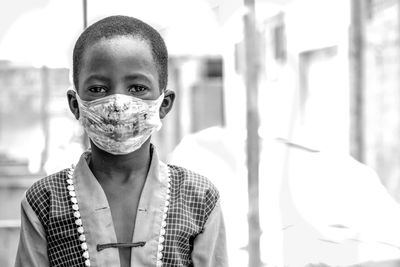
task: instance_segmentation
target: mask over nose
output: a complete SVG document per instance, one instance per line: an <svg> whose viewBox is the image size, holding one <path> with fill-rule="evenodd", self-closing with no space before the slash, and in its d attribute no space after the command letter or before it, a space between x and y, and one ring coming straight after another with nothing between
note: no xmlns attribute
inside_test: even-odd
<svg viewBox="0 0 400 267"><path fill-rule="evenodd" d="M143 144L152 134L160 129L162 125L159 114L160 107L164 98L164 94L161 94L159 98L155 100L144 100L131 96L120 94L115 94L91 101L82 101L76 92L80 115L79 120L89 137L95 144L99 148L109 153L116 155L128 154L140 148Z"/></svg>

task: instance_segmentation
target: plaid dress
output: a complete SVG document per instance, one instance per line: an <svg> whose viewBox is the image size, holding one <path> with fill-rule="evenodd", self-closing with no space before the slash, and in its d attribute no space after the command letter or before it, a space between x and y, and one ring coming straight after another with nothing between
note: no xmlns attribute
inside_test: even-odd
<svg viewBox="0 0 400 267"><path fill-rule="evenodd" d="M163 220L160 224L160 233L156 255L148 255L154 259L154 266L194 266L191 255L196 237L204 231L204 226L219 200L219 194L215 187L204 177L188 170L177 166L164 164L168 174L168 194L166 199ZM80 218L79 210L72 184L67 182L73 170L66 169L37 181L26 193L26 200L36 215L44 229L47 242L47 253L50 266L91 266L88 246L85 238L90 239L90 235L84 236L85 223Z"/></svg>

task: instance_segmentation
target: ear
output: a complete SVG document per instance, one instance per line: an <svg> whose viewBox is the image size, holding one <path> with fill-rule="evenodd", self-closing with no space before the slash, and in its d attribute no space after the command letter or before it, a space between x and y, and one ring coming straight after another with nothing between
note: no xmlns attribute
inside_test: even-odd
<svg viewBox="0 0 400 267"><path fill-rule="evenodd" d="M172 108L175 98L175 92L174 92L170 90L165 90L164 95L164 99L161 105L160 110L160 118L163 119L169 112Z"/></svg>
<svg viewBox="0 0 400 267"><path fill-rule="evenodd" d="M76 97L76 92L72 90L68 90L67 93L67 95L69 107L71 111L77 120L79 119L79 110L78 103Z"/></svg>

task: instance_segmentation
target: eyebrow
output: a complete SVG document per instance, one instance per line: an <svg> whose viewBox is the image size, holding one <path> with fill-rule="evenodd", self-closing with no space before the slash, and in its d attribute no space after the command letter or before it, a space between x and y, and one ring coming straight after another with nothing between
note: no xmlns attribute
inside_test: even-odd
<svg viewBox="0 0 400 267"><path fill-rule="evenodd" d="M127 81L135 80L139 80L141 79L151 84L153 84L153 81L150 76L145 73L134 73L124 76L124 80ZM95 74L90 74L84 81L84 83L89 83L89 82L94 80L101 81L107 83L111 82L111 79L108 77L101 74L99 74L93 73ZM158 80L156 78L154 82L157 84Z"/></svg>
<svg viewBox="0 0 400 267"><path fill-rule="evenodd" d="M88 75L90 76L86 78L84 82L87 82L93 80L98 80L106 82L108 82L111 80L107 77L99 74L90 74L92 75Z"/></svg>
<svg viewBox="0 0 400 267"><path fill-rule="evenodd" d="M147 86L155 87L158 86L158 77L154 77L154 79L152 79L152 76L145 73L135 73L133 74L129 74L124 77L124 80L127 82L134 82L132 81L142 82L146 85L147 83Z"/></svg>
<svg viewBox="0 0 400 267"><path fill-rule="evenodd" d="M144 79L148 81L149 82L153 81L152 80L151 77L150 77L144 73L137 73L133 74L129 74L124 77L125 80L131 80L140 79Z"/></svg>

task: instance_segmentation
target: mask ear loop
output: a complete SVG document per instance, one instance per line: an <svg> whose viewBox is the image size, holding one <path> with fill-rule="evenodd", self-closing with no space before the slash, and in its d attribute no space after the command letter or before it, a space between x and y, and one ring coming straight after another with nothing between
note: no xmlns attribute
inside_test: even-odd
<svg viewBox="0 0 400 267"><path fill-rule="evenodd" d="M152 100L151 102L155 102L158 108L159 109L160 109L164 100L165 95L163 92L156 100Z"/></svg>
<svg viewBox="0 0 400 267"><path fill-rule="evenodd" d="M75 96L78 102L78 103L82 103L82 100L79 95L78 92L74 86L72 86L68 88L68 91L70 91L74 92L74 96Z"/></svg>
<svg viewBox="0 0 400 267"><path fill-rule="evenodd" d="M79 119L77 120L82 121L80 120L81 116L81 108L85 108L84 107L81 102L83 102L82 101L78 93L78 92L74 86L72 85L67 89L67 93L68 91L72 91L73 92L78 104L78 113ZM90 157L86 159L90 160L91 147L89 146L86 151L88 157Z"/></svg>
<svg viewBox="0 0 400 267"><path fill-rule="evenodd" d="M73 91L71 92L74 92L74 95L77 100L78 104L78 107L81 108L86 108L87 103L92 102L90 101L86 101L81 99L79 95L77 89L76 91L75 87L71 87L67 90ZM94 101L96 101L95 99Z"/></svg>
<svg viewBox="0 0 400 267"><path fill-rule="evenodd" d="M75 87L71 86L68 90L69 90L73 92L78 104L78 110L79 122L82 114L83 113L88 113L87 104L90 101L85 101L81 99ZM90 117L93 121L97 121L97 122L101 121L101 118L99 116L95 116L93 113Z"/></svg>

